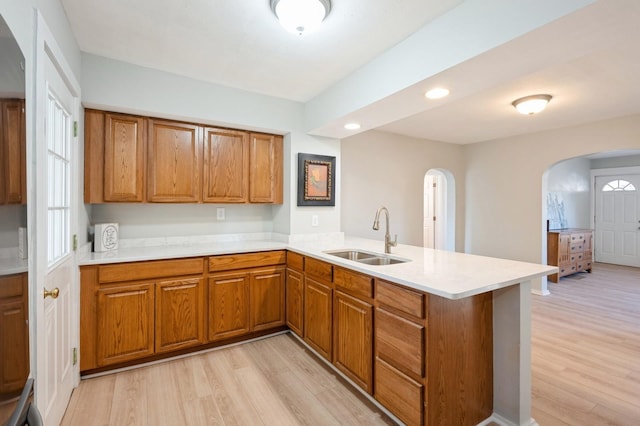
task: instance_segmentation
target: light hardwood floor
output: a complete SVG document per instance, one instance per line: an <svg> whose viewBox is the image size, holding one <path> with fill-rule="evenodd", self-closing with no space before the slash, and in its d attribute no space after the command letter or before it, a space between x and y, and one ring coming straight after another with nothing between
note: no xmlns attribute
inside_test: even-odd
<svg viewBox="0 0 640 426"><path fill-rule="evenodd" d="M82 381L73 395L62 425L198 425L235 424L239 425L334 424L392 424L390 420L374 406L349 388L341 379L291 336L281 335L264 340L139 369ZM570 425L640 425L640 269L596 264L592 274L583 273L563 278L558 284L549 283L551 296L533 296L532 309L533 340L532 344L533 416L541 426Z"/></svg>
<svg viewBox="0 0 640 426"><path fill-rule="evenodd" d="M640 425L640 269L598 263L593 266L593 274L581 273L563 278L557 284L549 283L550 296L533 296L532 309L532 370L533 416L541 426L552 425L618 425L631 426Z"/></svg>
<svg viewBox="0 0 640 426"><path fill-rule="evenodd" d="M327 367L292 336L285 334L245 344L151 366L82 381L74 392L62 424L83 426L94 425L169 425L173 426L188 425L374 425L394 424L389 418L363 397L352 391L343 379Z"/></svg>

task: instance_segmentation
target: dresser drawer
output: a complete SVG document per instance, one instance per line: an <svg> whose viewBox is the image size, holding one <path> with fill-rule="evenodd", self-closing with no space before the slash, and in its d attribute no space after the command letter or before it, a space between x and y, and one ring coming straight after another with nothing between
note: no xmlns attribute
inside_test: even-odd
<svg viewBox="0 0 640 426"><path fill-rule="evenodd" d="M582 242L578 243L572 243L570 246L570 252L573 253L582 252L584 247L584 246Z"/></svg>
<svg viewBox="0 0 640 426"><path fill-rule="evenodd" d="M425 307L426 303L424 294L381 280L375 279L376 287L376 301L380 306L384 306L408 315L413 319L418 321L425 318Z"/></svg>
<svg viewBox="0 0 640 426"><path fill-rule="evenodd" d="M373 278L366 275L344 269L338 267L334 267L334 283L336 287L340 287L344 291L352 295L368 298L373 297Z"/></svg>

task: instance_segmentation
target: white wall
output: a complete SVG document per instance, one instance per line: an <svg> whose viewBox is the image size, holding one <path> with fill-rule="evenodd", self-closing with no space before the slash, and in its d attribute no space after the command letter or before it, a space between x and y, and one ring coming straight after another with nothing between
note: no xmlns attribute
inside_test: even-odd
<svg viewBox="0 0 640 426"><path fill-rule="evenodd" d="M577 158L558 163L550 168L547 174L547 193L555 193L559 195L564 202L565 212L565 216L567 220L567 227L572 228L589 228L590 224L590 214L591 210L590 205L591 196L590 187L591 184L590 179L591 160L584 158ZM543 201L543 207L546 197Z"/></svg>
<svg viewBox="0 0 640 426"><path fill-rule="evenodd" d="M382 205L386 206L390 213L390 233L397 234L399 243L423 246L423 193L424 177L427 171L433 168L448 169L456 179L456 241L456 250L462 251L464 236L464 165L463 146L423 140L377 131L370 131L342 140L341 153L342 165L338 170L341 177L342 199L342 229L346 234L381 240L384 240L384 228L373 232L372 225L377 208Z"/></svg>
<svg viewBox="0 0 640 426"><path fill-rule="evenodd" d="M284 134L284 204L272 207L240 206L229 206L228 219L224 225L208 220L207 206L185 205L180 209L183 217L183 229L198 233L215 232L251 232L259 228L286 234L321 232L335 232L340 230L339 206L317 210L320 226L311 228L311 209L296 207L296 192L297 152L304 152L339 157L340 141L306 135L302 130L303 104L208 83L84 53L82 57L83 72L82 85L84 106L89 107L251 130ZM148 205L144 211L152 212L156 218L154 225L145 225L129 214L141 210L124 205L117 205L106 209L94 205L91 219L92 223L109 218L117 218L124 227L123 237L160 232L170 232L180 226L180 219L171 216L171 209L165 205ZM189 218L196 219L195 223L188 223Z"/></svg>
<svg viewBox="0 0 640 426"><path fill-rule="evenodd" d="M465 251L471 253L539 263L544 263L543 250L544 225L542 217L543 207L543 175L547 169L562 160L599 152L620 149L640 149L640 114L583 125L474 144L465 146L465 154L467 159Z"/></svg>
<svg viewBox="0 0 640 426"><path fill-rule="evenodd" d="M630 153L630 155L597 159L591 160L591 168L594 169L610 168L629 167L633 167L640 166L640 154L636 154Z"/></svg>

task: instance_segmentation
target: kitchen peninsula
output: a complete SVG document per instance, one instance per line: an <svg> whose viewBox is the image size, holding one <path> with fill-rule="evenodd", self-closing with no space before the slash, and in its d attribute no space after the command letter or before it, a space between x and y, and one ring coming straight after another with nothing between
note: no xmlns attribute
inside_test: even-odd
<svg viewBox="0 0 640 426"><path fill-rule="evenodd" d="M356 238L338 238L287 242L284 236L264 234L243 238L204 237L197 244L191 239L157 241L162 246L123 241L116 252L88 253L81 257L81 370L86 374L155 359L160 355L173 355L288 329L357 388L407 424L432 424L437 423L476 424L488 419L521 425L531 424L531 366L530 280L556 272L555 267L400 245L389 255L402 263L374 265L341 258L326 252L350 249L383 254L383 242ZM120 358L101 340L121 306L110 304L109 297L126 287L137 296L134 305L150 319L142 339L141 354ZM179 313L182 323L192 324L186 346L171 339L183 331L170 330L161 320L165 312L178 306L187 308ZM234 325L229 325L227 317L218 315L231 303L224 298L248 301ZM177 298L167 298L163 289L178 289ZM172 270L170 279L158 272L164 267ZM101 305L112 313L100 318ZM117 275L128 270L132 278ZM155 319L155 346L152 340Z"/></svg>

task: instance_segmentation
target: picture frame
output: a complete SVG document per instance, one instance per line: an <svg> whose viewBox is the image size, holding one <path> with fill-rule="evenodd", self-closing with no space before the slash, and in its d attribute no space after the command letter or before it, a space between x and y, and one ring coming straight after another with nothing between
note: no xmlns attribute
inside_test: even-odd
<svg viewBox="0 0 640 426"><path fill-rule="evenodd" d="M331 156L327 156L304 153L298 153L298 189L297 206L335 206L335 168L336 158Z"/></svg>

